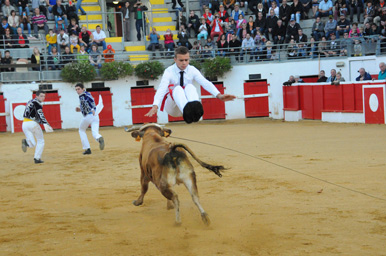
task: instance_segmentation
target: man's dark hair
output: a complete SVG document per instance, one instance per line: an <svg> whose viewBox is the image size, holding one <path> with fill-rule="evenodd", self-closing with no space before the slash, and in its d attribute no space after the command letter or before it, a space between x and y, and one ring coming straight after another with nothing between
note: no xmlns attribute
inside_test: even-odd
<svg viewBox="0 0 386 256"><path fill-rule="evenodd" d="M188 48L184 46L179 46L181 47L177 47L175 50L175 55L173 56L177 56L179 54L184 55L188 53L189 53L189 49Z"/></svg>
<svg viewBox="0 0 386 256"><path fill-rule="evenodd" d="M74 86L77 87L81 87L79 88L84 89L84 85L82 83L78 83Z"/></svg>
<svg viewBox="0 0 386 256"><path fill-rule="evenodd" d="M95 27L98 28L98 27L101 28L101 27L102 26L98 25Z"/></svg>
<svg viewBox="0 0 386 256"><path fill-rule="evenodd" d="M46 94L46 92L42 90L38 90L36 93L36 96L39 96L41 94Z"/></svg>
<svg viewBox="0 0 386 256"><path fill-rule="evenodd" d="M11 53L9 52L11 51L7 50L3 53L8 53L6 52Z"/></svg>

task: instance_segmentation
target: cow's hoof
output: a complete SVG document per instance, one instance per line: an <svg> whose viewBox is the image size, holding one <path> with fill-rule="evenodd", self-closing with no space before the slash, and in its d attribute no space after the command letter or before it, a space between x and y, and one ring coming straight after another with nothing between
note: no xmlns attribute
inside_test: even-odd
<svg viewBox="0 0 386 256"><path fill-rule="evenodd" d="M171 201L167 201L167 210L169 210L174 209L174 205Z"/></svg>
<svg viewBox="0 0 386 256"><path fill-rule="evenodd" d="M175 225L177 227L178 227L182 225L182 222L181 221L177 222L176 220Z"/></svg>
<svg viewBox="0 0 386 256"><path fill-rule="evenodd" d="M133 205L138 206L142 205L143 202L139 202L138 200L134 200L133 203Z"/></svg>
<svg viewBox="0 0 386 256"><path fill-rule="evenodd" d="M205 225L208 226L210 225L210 220L208 214L204 212L204 213L201 214L202 219Z"/></svg>

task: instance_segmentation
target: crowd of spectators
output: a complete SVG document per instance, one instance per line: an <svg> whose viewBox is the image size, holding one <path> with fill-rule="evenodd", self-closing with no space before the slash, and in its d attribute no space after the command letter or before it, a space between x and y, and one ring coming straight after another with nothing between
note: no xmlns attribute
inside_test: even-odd
<svg viewBox="0 0 386 256"><path fill-rule="evenodd" d="M30 48L30 44L31 40L39 40L46 43L41 52L36 46L33 50L33 53L29 59L32 64L42 64L40 68L35 67L31 68L38 71L45 67L50 70L55 70L62 69L64 65L72 62L78 59L75 54L82 54L87 53L87 60L96 67L100 68L103 57L97 47L101 46L108 57L107 62L114 60L115 49L105 43L106 35L98 24L94 32L89 31L86 26L80 26L78 14L87 15L81 5L82 1L77 1L76 5L70 0L65 4L60 0L5 0L1 5L2 16L0 30L0 48L6 49L5 54L7 56L11 53L10 49L17 48ZM5 57L3 64L13 61L11 57ZM49 26L48 20L52 20L54 24ZM9 68L2 71L14 71L14 69ZM84 52L81 51L83 45ZM47 56L45 60L43 56Z"/></svg>

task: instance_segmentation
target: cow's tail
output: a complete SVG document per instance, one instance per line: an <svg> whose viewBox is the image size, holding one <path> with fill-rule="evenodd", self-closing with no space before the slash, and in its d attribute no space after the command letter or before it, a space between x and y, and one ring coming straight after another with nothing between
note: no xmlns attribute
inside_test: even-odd
<svg viewBox="0 0 386 256"><path fill-rule="evenodd" d="M171 148L172 151L178 148L182 148L186 151L203 167L213 172L220 177L222 177L222 175L220 172L220 171L225 169L224 166L217 166L211 165L200 160L193 152L189 147L183 144L174 144Z"/></svg>

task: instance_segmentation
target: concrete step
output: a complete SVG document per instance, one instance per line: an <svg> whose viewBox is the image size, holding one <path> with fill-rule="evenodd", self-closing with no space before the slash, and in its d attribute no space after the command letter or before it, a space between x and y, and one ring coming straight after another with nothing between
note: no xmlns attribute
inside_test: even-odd
<svg viewBox="0 0 386 256"><path fill-rule="evenodd" d="M79 16L79 20L84 21L88 20L91 21L95 20L100 21L102 20L102 15L100 14L90 15L90 14L88 15L81 15Z"/></svg>
<svg viewBox="0 0 386 256"><path fill-rule="evenodd" d="M97 6L93 5L94 6L84 6L84 7L82 6L85 11L88 12L100 12L101 10L101 8L98 4Z"/></svg>
<svg viewBox="0 0 386 256"><path fill-rule="evenodd" d="M133 62L136 61L148 61L149 59L149 55L145 54L146 55L129 55L129 60Z"/></svg>
<svg viewBox="0 0 386 256"><path fill-rule="evenodd" d="M152 15L153 18L168 17L174 17L172 16L173 14L166 11L167 12L153 12Z"/></svg>
<svg viewBox="0 0 386 256"><path fill-rule="evenodd" d="M174 21L170 22L153 22L152 25L157 28L158 27L170 26L174 26L174 30L175 28L176 22L172 22Z"/></svg>
<svg viewBox="0 0 386 256"><path fill-rule="evenodd" d="M171 31L175 31L175 25L168 25L162 26L154 25L154 26L158 32L164 32L168 30L166 29L170 29Z"/></svg>
<svg viewBox="0 0 386 256"><path fill-rule="evenodd" d="M165 3L165 1L163 0L150 0L150 4L151 2L152 6L155 5L164 5Z"/></svg>
<svg viewBox="0 0 386 256"><path fill-rule="evenodd" d="M156 18L158 17L153 17L152 22L155 23L169 22L173 22L172 17L168 16L170 17L162 17Z"/></svg>
<svg viewBox="0 0 386 256"><path fill-rule="evenodd" d="M146 49L145 45L139 45L135 46L125 46L125 51L130 52L132 52L145 51Z"/></svg>
<svg viewBox="0 0 386 256"><path fill-rule="evenodd" d="M108 43L121 43L122 41L122 37L109 37L105 39L105 42Z"/></svg>
<svg viewBox="0 0 386 256"><path fill-rule="evenodd" d="M302 29L307 28L312 28L313 25L315 21L314 19L309 19L307 20L300 20L300 24L298 25L300 25Z"/></svg>

